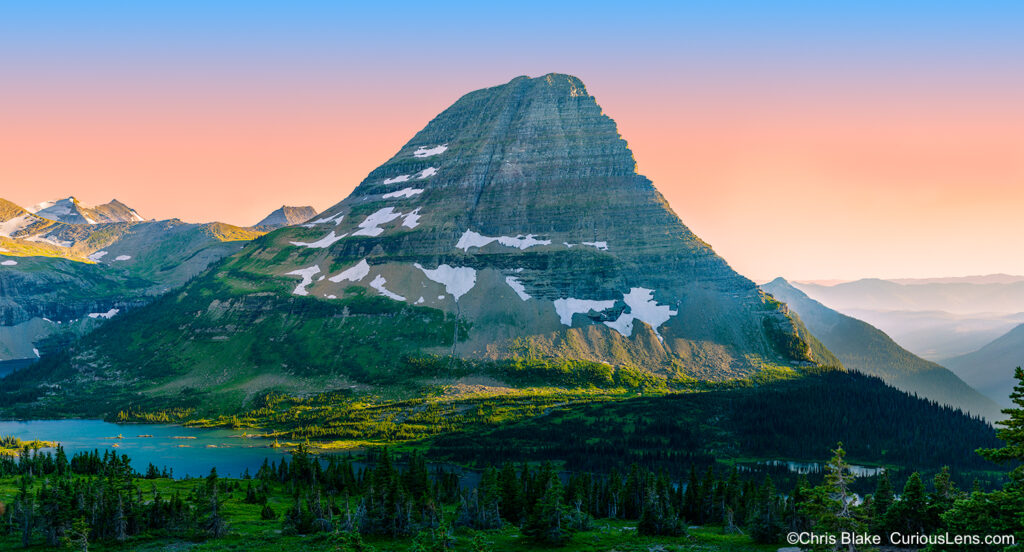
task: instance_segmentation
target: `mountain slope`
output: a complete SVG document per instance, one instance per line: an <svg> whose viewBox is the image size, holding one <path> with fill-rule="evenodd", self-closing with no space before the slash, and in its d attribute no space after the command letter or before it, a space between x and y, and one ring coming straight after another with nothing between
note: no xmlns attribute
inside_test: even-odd
<svg viewBox="0 0 1024 552"><path fill-rule="evenodd" d="M922 359L899 346L883 332L864 322L832 310L815 301L783 279L779 278L760 287L796 311L811 332L842 361L844 367L877 377L898 388L993 420L1000 418L999 407L944 367Z"/></svg>
<svg viewBox="0 0 1024 552"><path fill-rule="evenodd" d="M534 79L518 77L507 84L467 94L431 122L342 201L309 222L269 233L180 291L108 325L85 340L70 363L71 385L87 380L143 393L142 397L174 399L184 392L214 392L240 404L269 389L296 393L398 381L420 374L426 364L436 373L455 362L503 362L512 359L546 359L636 367L660 376L718 380L747 376L765 369L795 370L822 361L780 304L736 272L679 221L649 180L636 173L633 156L614 125L576 77L554 74Z"/></svg>
<svg viewBox="0 0 1024 552"><path fill-rule="evenodd" d="M103 320L149 302L156 296L181 285L204 270L211 264L241 249L243 243L263 233L219 223L190 224L179 221L68 223L45 219L8 201L0 200L0 361L36 357L41 353L52 352L52 345L43 342L57 334L62 342L92 330ZM98 218L133 218L131 211L115 200L91 213Z"/></svg>
<svg viewBox="0 0 1024 552"><path fill-rule="evenodd" d="M965 381L1006 407L1012 406L1009 397L1016 382L1013 376L1015 366L1024 366L1024 324L1022 324L978 350L958 357L948 359L944 362Z"/></svg>
<svg viewBox="0 0 1024 552"><path fill-rule="evenodd" d="M313 207L307 206L298 207L292 206L282 206L271 213L254 226L257 228L275 228L303 223L312 218L316 213Z"/></svg>

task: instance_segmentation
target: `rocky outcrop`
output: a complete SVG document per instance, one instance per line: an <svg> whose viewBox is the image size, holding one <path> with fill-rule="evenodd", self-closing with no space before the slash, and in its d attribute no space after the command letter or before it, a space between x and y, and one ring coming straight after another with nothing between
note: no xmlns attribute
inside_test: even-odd
<svg viewBox="0 0 1024 552"><path fill-rule="evenodd" d="M316 212L313 207L307 206L296 207L294 206L282 206L272 212L253 227L263 229L272 229L304 223L314 216Z"/></svg>

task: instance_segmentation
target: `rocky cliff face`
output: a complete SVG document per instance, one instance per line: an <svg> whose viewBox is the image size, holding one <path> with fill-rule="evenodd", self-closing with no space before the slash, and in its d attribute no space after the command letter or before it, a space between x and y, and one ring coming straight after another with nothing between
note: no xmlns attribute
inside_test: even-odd
<svg viewBox="0 0 1024 552"><path fill-rule="evenodd" d="M519 77L504 85L469 93L433 120L341 202L302 225L284 228L257 240L222 265L174 294L92 335L78 368L106 366L112 374L133 373L136 384L162 394L188 388L244 390L248 397L262 389L301 390L315 377L317 390L397 378L420 358L433 355L483 361L516 358L576 359L637 367L662 374L717 379L747 375L765 366L807 365L816 361L807 341L779 304L737 273L679 221L649 180L637 174L632 152L578 78L554 74L534 79ZM113 341L133 344L131 348L109 347Z"/></svg>
<svg viewBox="0 0 1024 552"><path fill-rule="evenodd" d="M271 213L254 226L257 228L266 229L271 229L303 223L312 218L316 213L313 207L307 206L296 207L294 206L282 206Z"/></svg>

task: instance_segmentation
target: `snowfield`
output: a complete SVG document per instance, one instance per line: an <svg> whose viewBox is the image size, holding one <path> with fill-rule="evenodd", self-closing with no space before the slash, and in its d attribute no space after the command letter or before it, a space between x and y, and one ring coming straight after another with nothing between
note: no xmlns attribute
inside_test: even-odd
<svg viewBox="0 0 1024 552"><path fill-rule="evenodd" d="M526 301L532 297L525 291L525 286L519 281L517 277L513 276L507 276L505 279L506 282L520 298L521 300Z"/></svg>
<svg viewBox="0 0 1024 552"><path fill-rule="evenodd" d="M495 241L504 246L517 248L522 250L539 245L550 245L552 240L540 240L535 238L533 234L525 235L527 236L519 235L515 237L503 236L493 237L485 236L471 230L466 230L458 241L455 247L467 251L472 247L483 247Z"/></svg>
<svg viewBox="0 0 1024 552"><path fill-rule="evenodd" d="M455 267L445 264L441 264L435 269L430 270L426 269L417 262L413 265L422 271L428 279L444 285L447 292L453 296L456 301L474 287L476 282L476 270L468 267Z"/></svg>
<svg viewBox="0 0 1024 552"><path fill-rule="evenodd" d="M109 319L119 313L119 309L113 308L104 313L89 313L88 316L89 318L98 319L98 318Z"/></svg>
<svg viewBox="0 0 1024 552"><path fill-rule="evenodd" d="M554 306L562 324L571 327L573 315L579 313L587 313L592 310L599 312L612 307L615 305L615 300L610 300L600 301L571 298L559 299L554 301Z"/></svg>
<svg viewBox="0 0 1024 552"><path fill-rule="evenodd" d="M370 287L378 291L382 295L397 301L405 301L405 297L399 295L388 290L384 286L386 280L383 276L378 274L374 280L370 283Z"/></svg>
<svg viewBox="0 0 1024 552"><path fill-rule="evenodd" d="M425 146L421 146L416 150L414 152L414 156L418 158L424 158L434 156L442 153L448 149L447 143L430 148Z"/></svg>
<svg viewBox="0 0 1024 552"><path fill-rule="evenodd" d="M289 272L284 275L292 275L299 276L302 278L301 282L297 285L293 292L296 295L306 296L310 294L305 288L313 283L312 277L320 272L320 268L317 264L313 266Z"/></svg>
<svg viewBox="0 0 1024 552"><path fill-rule="evenodd" d="M623 300L629 308L630 312L624 312L614 321L607 321L603 323L614 329L624 336L628 337L632 335L634 320L641 320L652 327L659 339L664 340L657 329L678 312L667 305L658 305L653 299L653 290L642 288L632 288L630 292L624 295Z"/></svg>
<svg viewBox="0 0 1024 552"><path fill-rule="evenodd" d="M303 242L291 241L290 243L295 246L300 246L310 248L326 248L345 237L349 234L346 233L338 235L332 230L329 234L314 242Z"/></svg>
<svg viewBox="0 0 1024 552"><path fill-rule="evenodd" d="M380 235L384 230L378 226L392 221L403 215L390 207L386 207L375 212L359 223L359 229L351 235L356 236L370 236L372 237Z"/></svg>
<svg viewBox="0 0 1024 552"><path fill-rule="evenodd" d="M411 197L423 193L424 189L417 189L409 187L397 191L384 194L382 197L385 199L407 197ZM406 181L408 178L406 175ZM385 182L386 185L388 182Z"/></svg>
<svg viewBox="0 0 1024 552"><path fill-rule="evenodd" d="M329 277L328 280L332 282L337 283L344 281L350 281L355 282L360 281L368 275L370 268L365 258L358 263L334 276Z"/></svg>

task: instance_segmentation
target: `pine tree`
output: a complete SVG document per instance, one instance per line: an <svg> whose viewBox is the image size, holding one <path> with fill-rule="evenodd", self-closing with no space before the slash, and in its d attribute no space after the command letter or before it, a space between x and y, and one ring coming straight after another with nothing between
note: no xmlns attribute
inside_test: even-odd
<svg viewBox="0 0 1024 552"><path fill-rule="evenodd" d="M924 532L927 528L927 501L925 495L925 489L919 473L914 472L908 479L898 500L889 509L887 516L887 524L894 530L900 531L904 534L912 534Z"/></svg>
<svg viewBox="0 0 1024 552"><path fill-rule="evenodd" d="M573 530L570 526L566 509L562 501L562 485L557 475L551 470L550 465L546 465L544 470L546 483L544 490L523 527L521 532L534 542L549 545L563 545L571 538Z"/></svg>
<svg viewBox="0 0 1024 552"><path fill-rule="evenodd" d="M214 538L219 538L223 536L227 533L227 526L226 522L220 513L220 502L218 496L218 489L216 485L216 476L215 471L212 474L214 478L214 485L209 500L209 513L204 523L204 528L207 533Z"/></svg>
<svg viewBox="0 0 1024 552"><path fill-rule="evenodd" d="M1014 375L1017 382L1009 398L1017 407L1001 410L1009 417L995 424L1001 427L997 431L997 437L1005 442L1004 447L997 449L979 449L978 453L988 460L1001 463L1010 462L1020 462L1010 473L1011 480L1014 484L1024 489L1024 369L1016 367Z"/></svg>
<svg viewBox="0 0 1024 552"><path fill-rule="evenodd" d="M870 516L869 529L872 534L881 535L885 538L889 534L886 516L889 509L892 505L894 501L894 495L887 469L877 476L876 490L872 496L870 511Z"/></svg>
<svg viewBox="0 0 1024 552"><path fill-rule="evenodd" d="M834 451L834 455L827 465L824 483L812 489L804 503L802 510L813 522L813 530L817 533L828 533L834 535L842 533L863 533L867 528L860 518L861 514L853 504L854 497L850 489L854 476L845 460L845 452L840 442ZM851 542L846 549L852 552L858 549ZM811 548L823 549L823 545ZM838 544L831 550L838 550Z"/></svg>
<svg viewBox="0 0 1024 552"><path fill-rule="evenodd" d="M760 544L772 544L780 542L782 534L785 530L779 506L777 492L771 477L766 475L764 483L756 492L755 502L748 518L747 527L753 541Z"/></svg>

